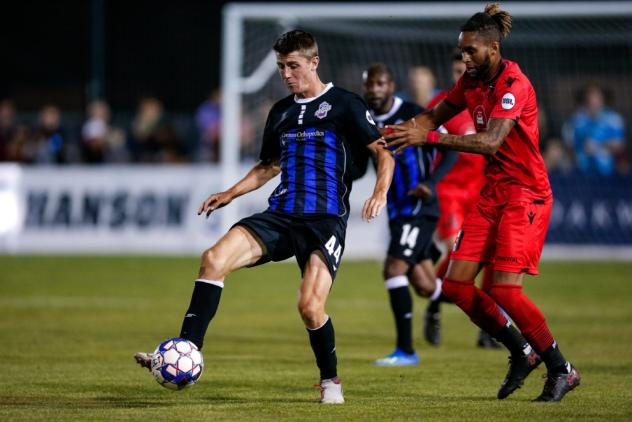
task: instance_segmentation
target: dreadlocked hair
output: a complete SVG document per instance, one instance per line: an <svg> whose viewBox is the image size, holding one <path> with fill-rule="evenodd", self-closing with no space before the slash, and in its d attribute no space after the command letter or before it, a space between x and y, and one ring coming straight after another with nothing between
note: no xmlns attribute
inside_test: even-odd
<svg viewBox="0 0 632 422"><path fill-rule="evenodd" d="M485 7L484 12L479 12L471 16L465 24L461 26L461 31L470 32L478 32L494 41L500 41L501 37L506 38L510 33L512 25L512 16L507 12L502 10L499 3L488 3Z"/></svg>

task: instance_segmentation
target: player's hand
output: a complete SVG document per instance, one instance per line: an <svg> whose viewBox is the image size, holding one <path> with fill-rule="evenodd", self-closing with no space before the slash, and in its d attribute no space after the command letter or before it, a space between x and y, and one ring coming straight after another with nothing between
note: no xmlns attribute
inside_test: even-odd
<svg viewBox="0 0 632 422"><path fill-rule="evenodd" d="M387 142L388 147L393 150L393 154L398 154L408 147L413 146L421 146L425 144L428 130L420 126L418 126L415 119L410 119L412 126L396 125L389 125L385 127L384 137Z"/></svg>
<svg viewBox="0 0 632 422"><path fill-rule="evenodd" d="M207 219L213 211L226 205L230 203L233 198L231 194L227 192L221 192L210 195L201 205L198 210L198 215L200 215L205 212Z"/></svg>
<svg viewBox="0 0 632 422"><path fill-rule="evenodd" d="M377 217L385 206L387 201L386 194L374 194L365 201L362 212L362 219L368 222Z"/></svg>
<svg viewBox="0 0 632 422"><path fill-rule="evenodd" d="M434 196L434 192L432 188L425 184L421 183L407 193L407 195L419 198L423 201L428 201Z"/></svg>

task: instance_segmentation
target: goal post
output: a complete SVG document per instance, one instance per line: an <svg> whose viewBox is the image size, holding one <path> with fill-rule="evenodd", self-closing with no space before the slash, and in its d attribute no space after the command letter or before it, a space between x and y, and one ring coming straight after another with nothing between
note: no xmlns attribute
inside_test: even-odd
<svg viewBox="0 0 632 422"><path fill-rule="evenodd" d="M443 2L411 3L386 2L382 3L230 3L223 8L222 60L222 88L223 92L221 162L223 187L231 185L243 175L244 162L253 162L258 153L265 115L274 102L288 94L276 74L276 62L271 47L276 38L287 29L300 28L312 32L319 43L321 58L319 71L323 80L359 93L361 89L361 72L370 62L383 61L394 70L400 93L405 94L409 68L422 65L430 67L436 77L438 89L446 89L450 86L449 57L456 44L459 26L471 15L483 9L485 2ZM501 6L515 17L511 36L503 44L503 55L518 62L534 84L541 110L549 128L548 138L561 137L563 122L572 112L575 105L573 99L579 87L587 81L597 81L616 88L614 107L625 116L632 116L632 29L632 2L609 1L601 2L576 1L572 2L553 1L549 2L502 2ZM221 225L227 230L234 218L223 213ZM250 139L244 144L244 131L250 129Z"/></svg>

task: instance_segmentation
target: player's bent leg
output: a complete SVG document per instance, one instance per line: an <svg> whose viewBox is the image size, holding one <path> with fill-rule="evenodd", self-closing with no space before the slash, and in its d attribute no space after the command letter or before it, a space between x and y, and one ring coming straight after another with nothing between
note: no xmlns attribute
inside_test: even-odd
<svg viewBox="0 0 632 422"><path fill-rule="evenodd" d="M331 319L325 312L325 304L333 282L331 274L324 257L320 251L315 251L310 255L303 272L303 278L299 292L298 309L308 331L311 346L315 356L317 365L320 371L320 376L321 404L340 404L344 402L341 382L337 375L337 362L334 327Z"/></svg>
<svg viewBox="0 0 632 422"><path fill-rule="evenodd" d="M244 227L237 225L231 229L212 247L204 251L202 255L198 278L222 281L227 274L240 268L254 264L261 258L264 252L264 247L256 236Z"/></svg>
<svg viewBox="0 0 632 422"><path fill-rule="evenodd" d="M383 269L384 283L388 293L391 309L394 317L396 328L396 347L394 351L385 357L375 360L374 364L378 366L406 366L417 365L418 359L412 343L412 321L413 305L412 298L409 287L409 282L406 273L410 267L409 263L401 259L389 256L385 260Z"/></svg>
<svg viewBox="0 0 632 422"><path fill-rule="evenodd" d="M191 341L202 349L205 334L209 324L217 310L224 284L223 282L225 275L241 267L254 264L263 254L263 248L255 237L243 227L235 226L212 247L202 254L201 264L190 302L181 327L180 337ZM138 352L134 357L136 361L141 367L151 368L152 353Z"/></svg>
<svg viewBox="0 0 632 422"><path fill-rule="evenodd" d="M522 333L545 363L547 367L547 379L542 394L535 400L540 401L560 401L565 394L579 385L580 379L579 373L563 356L552 336L542 312L524 293L522 287L523 274L516 274L508 272L496 271L491 293L495 299L506 311L520 329Z"/></svg>
<svg viewBox="0 0 632 422"><path fill-rule="evenodd" d="M480 329L476 344L478 348L489 349L497 349L501 347L499 343L495 340L493 336L483 330ZM481 290L490 295L492 284L493 286L493 278L494 274L493 267L491 264L486 265L483 271L483 275L481 285Z"/></svg>
<svg viewBox="0 0 632 422"><path fill-rule="evenodd" d="M412 267L409 273L409 277L418 295L430 298L429 304L423 316L423 334L426 341L433 346L438 346L441 342L441 333L440 314L439 303L446 298L442 293L442 280L436 277L431 260L425 260Z"/></svg>

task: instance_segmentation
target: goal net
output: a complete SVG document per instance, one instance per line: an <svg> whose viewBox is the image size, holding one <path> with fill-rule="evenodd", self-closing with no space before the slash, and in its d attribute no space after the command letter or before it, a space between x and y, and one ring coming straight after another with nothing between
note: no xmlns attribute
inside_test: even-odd
<svg viewBox="0 0 632 422"><path fill-rule="evenodd" d="M270 48L280 34L290 29L299 28L312 32L318 41L321 61L319 67L320 79L361 94L361 72L373 62L384 62L395 72L399 95L413 99L409 77L412 69L422 66L430 70L434 76L437 90L448 89L452 84L450 72L452 54L456 46L459 28L470 15L483 9L485 3L446 2L442 3L396 3L230 4L224 9L223 58L222 86L224 102L222 151L221 155L225 185L238 179L237 163L256 159L260 148L260 138L267 113L273 103L288 94L276 72L275 56ZM563 125L577 107L577 95L586 83L595 82L606 88L610 105L628 120L632 120L632 2L505 2L500 5L514 16L514 24L509 38L502 41L502 56L518 62L535 87L541 112L541 147L546 148L548 142L563 138Z"/></svg>

